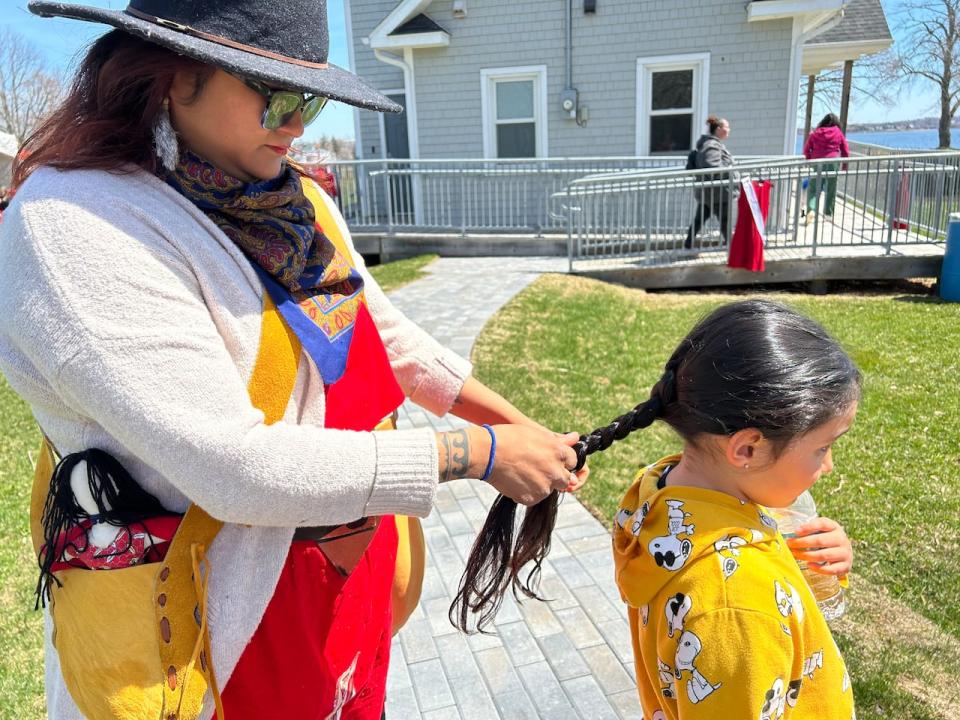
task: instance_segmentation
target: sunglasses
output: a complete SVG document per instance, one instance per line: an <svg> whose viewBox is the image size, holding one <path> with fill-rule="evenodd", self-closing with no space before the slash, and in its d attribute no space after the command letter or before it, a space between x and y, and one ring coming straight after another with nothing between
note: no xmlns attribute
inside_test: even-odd
<svg viewBox="0 0 960 720"><path fill-rule="evenodd" d="M320 95L315 95L286 90L274 89L256 80L238 75L233 75L250 88L266 98L266 105L261 120L262 128L269 130L275 130L287 124L297 111L301 111L301 120L305 127L314 121L328 102L328 98Z"/></svg>

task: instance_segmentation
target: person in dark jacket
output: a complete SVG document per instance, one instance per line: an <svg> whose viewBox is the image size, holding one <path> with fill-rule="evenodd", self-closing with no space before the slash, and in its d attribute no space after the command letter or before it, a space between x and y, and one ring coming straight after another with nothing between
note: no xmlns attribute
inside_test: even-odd
<svg viewBox="0 0 960 720"><path fill-rule="evenodd" d="M721 233L725 239L729 240L729 213L731 196L731 188L727 185L720 187L699 187L698 192L698 204L694 219L689 229L684 245L686 249L692 248L693 240L699 232L704 222L712 216L716 216L720 223ZM710 132L701 136L696 145L696 168L711 168L728 167L734 164L733 159L723 142L730 134L730 126L726 119L711 114L706 121ZM704 182L723 180L728 180L729 176L725 174L711 174L702 176ZM738 194L737 187L732 193L735 198Z"/></svg>
<svg viewBox="0 0 960 720"><path fill-rule="evenodd" d="M808 137L804 146L804 156L809 159L840 157L849 157L849 149L838 119L834 113L828 113ZM805 220L808 225L812 222L817 212L820 192L824 190L826 194L824 212L825 216L832 217L834 212L837 183L838 163L827 163L820 165L818 174L810 179L807 190L807 210Z"/></svg>

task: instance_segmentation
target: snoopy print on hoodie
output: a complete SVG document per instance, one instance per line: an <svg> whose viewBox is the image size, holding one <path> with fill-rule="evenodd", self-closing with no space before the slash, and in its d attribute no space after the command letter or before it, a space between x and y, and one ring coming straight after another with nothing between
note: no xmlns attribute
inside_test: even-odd
<svg viewBox="0 0 960 720"><path fill-rule="evenodd" d="M772 517L761 506L704 488L665 486L664 479L681 458L675 454L641 471L621 502L614 524L614 549L617 583L628 608L638 688L645 720L690 720L727 718L743 720L851 720L855 717L852 691L845 664L813 596Z"/></svg>

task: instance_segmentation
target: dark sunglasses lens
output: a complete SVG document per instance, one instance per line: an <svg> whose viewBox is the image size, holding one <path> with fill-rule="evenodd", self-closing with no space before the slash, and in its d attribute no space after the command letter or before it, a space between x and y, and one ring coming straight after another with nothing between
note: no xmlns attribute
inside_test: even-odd
<svg viewBox="0 0 960 720"><path fill-rule="evenodd" d="M319 96L310 99L304 106L302 112L302 121L304 126L308 125L316 119L327 103L328 98Z"/></svg>
<svg viewBox="0 0 960 720"><path fill-rule="evenodd" d="M265 129L274 130L286 124L300 107L301 97L293 92L274 92L268 106L265 111L262 124Z"/></svg>

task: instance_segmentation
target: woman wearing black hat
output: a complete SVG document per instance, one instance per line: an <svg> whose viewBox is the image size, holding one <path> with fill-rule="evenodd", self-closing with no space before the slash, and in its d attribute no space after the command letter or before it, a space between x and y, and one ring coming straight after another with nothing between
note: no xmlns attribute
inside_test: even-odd
<svg viewBox="0 0 960 720"><path fill-rule="evenodd" d="M470 376L470 364L442 348L393 308L364 268L335 205L285 160L290 145L331 99L378 111L400 109L350 73L327 63L326 16L322 1L289 0L280 12L268 0L135 0L124 12L34 0L32 12L106 23L117 28L92 44L65 102L26 144L14 178L20 189L0 228L0 370L27 401L62 463L34 489L33 535L44 572L38 594L53 599L47 647L48 711L52 717L211 717L215 708L222 717L380 718L391 632L390 596L397 540L392 514L428 515L438 480L480 476L506 495L529 506L554 491L578 488L586 475L572 475L575 437L550 434ZM444 434L425 430L372 432L407 396L439 415L449 410L472 422L493 424ZM147 607L137 601L136 583L145 586Z"/></svg>

